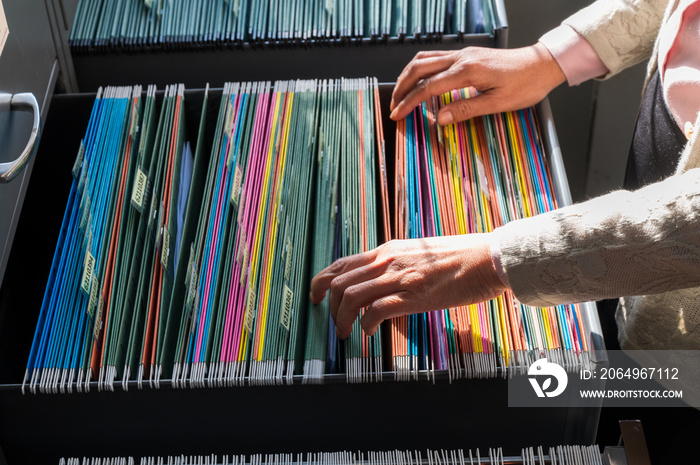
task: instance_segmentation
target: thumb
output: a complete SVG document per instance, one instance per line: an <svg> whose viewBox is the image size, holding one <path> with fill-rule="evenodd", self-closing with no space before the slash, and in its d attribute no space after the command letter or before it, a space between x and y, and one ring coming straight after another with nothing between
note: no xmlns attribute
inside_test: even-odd
<svg viewBox="0 0 700 465"><path fill-rule="evenodd" d="M486 93L482 93L474 97L458 100L445 106L438 112L437 119L438 124L445 125L456 123L487 114L495 113L501 110L494 105L493 98Z"/></svg>

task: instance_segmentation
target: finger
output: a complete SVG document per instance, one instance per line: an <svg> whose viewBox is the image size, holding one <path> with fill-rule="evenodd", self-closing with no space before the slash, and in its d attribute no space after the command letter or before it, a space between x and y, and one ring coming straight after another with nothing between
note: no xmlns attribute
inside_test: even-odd
<svg viewBox="0 0 700 465"><path fill-rule="evenodd" d="M425 50L417 53L413 60L445 55L451 54L454 52L451 50Z"/></svg>
<svg viewBox="0 0 700 465"><path fill-rule="evenodd" d="M398 78L393 92L390 106L390 110L393 111L398 103L403 100L408 93L423 79L431 76L447 69L452 65L454 61L452 53L442 53L432 56L423 56L414 58L404 69Z"/></svg>
<svg viewBox="0 0 700 465"><path fill-rule="evenodd" d="M465 99L460 99L442 107L438 113L437 118L438 125L447 125L466 120L486 114L498 112L493 106L493 98L489 98L488 94L481 94Z"/></svg>
<svg viewBox="0 0 700 465"><path fill-rule="evenodd" d="M376 248L374 250L362 253L341 258L337 260L316 275L312 280L310 286L310 299L312 303L317 304L321 302L325 296L332 282L338 275L370 263L376 258Z"/></svg>
<svg viewBox="0 0 700 465"><path fill-rule="evenodd" d="M436 74L417 83L396 106L396 107L389 117L395 120L398 120L408 115L417 105L433 96L439 95L457 88L466 87L465 76L461 76L454 72L448 69L440 73Z"/></svg>
<svg viewBox="0 0 700 465"><path fill-rule="evenodd" d="M390 111L394 111L396 107L405 97L421 80L448 69L454 62L452 53L446 53L442 53L426 57L422 55L420 58L416 57L406 66L398 78L392 96L390 107Z"/></svg>
<svg viewBox="0 0 700 465"><path fill-rule="evenodd" d="M361 326L364 332L369 336L373 335L376 331L380 323L387 319L412 313L417 313L407 301L403 292L393 294L388 295L373 302L366 310L361 319Z"/></svg>
<svg viewBox="0 0 700 465"><path fill-rule="evenodd" d="M373 279L364 281L346 288L343 293L337 310L334 314L332 306L332 311L333 321L335 322L339 337L343 339L348 337L352 330L352 325L357 318L362 308L368 306L377 300L395 293L400 285L385 274L383 274Z"/></svg>
<svg viewBox="0 0 700 465"><path fill-rule="evenodd" d="M330 311L334 321L337 321L337 314L348 295L352 296L351 288L357 287L356 291L360 291L364 288L358 287L364 283L373 281L380 276L386 271L386 263L382 264L375 261L371 263L349 271L335 277L330 284ZM355 301L351 298L351 302Z"/></svg>
<svg viewBox="0 0 700 465"><path fill-rule="evenodd" d="M445 125L466 120L483 115L521 109L524 106L520 106L515 102L510 101L506 102L487 91L476 96L466 99L461 99L444 106L438 113L437 118L438 124Z"/></svg>

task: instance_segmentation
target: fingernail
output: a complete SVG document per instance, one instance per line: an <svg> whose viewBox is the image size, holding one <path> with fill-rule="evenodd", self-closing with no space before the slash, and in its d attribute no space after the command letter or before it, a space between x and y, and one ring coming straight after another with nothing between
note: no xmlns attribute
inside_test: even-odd
<svg viewBox="0 0 700 465"><path fill-rule="evenodd" d="M309 295L309 298L313 305L314 304L319 304L325 298L326 294L324 292L323 294L315 293L312 290Z"/></svg>
<svg viewBox="0 0 700 465"><path fill-rule="evenodd" d="M394 111L391 111L390 115L390 119L394 120L396 117L396 109L392 110Z"/></svg>
<svg viewBox="0 0 700 465"><path fill-rule="evenodd" d="M336 335L340 340L341 338L341 334L338 328L336 328Z"/></svg>
<svg viewBox="0 0 700 465"><path fill-rule="evenodd" d="M447 110L438 114L438 124L442 125L446 125L451 124L454 122L454 117L451 111Z"/></svg>

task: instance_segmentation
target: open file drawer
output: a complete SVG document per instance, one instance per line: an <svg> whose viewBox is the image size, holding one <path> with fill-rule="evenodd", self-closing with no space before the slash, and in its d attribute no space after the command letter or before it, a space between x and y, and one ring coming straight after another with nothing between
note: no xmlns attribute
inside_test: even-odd
<svg viewBox="0 0 700 465"><path fill-rule="evenodd" d="M0 441L7 463L57 463L59 456L190 455L356 450L471 448L499 445L512 452L533 444L587 444L594 442L599 410L551 408L541 410L507 408L507 380L499 379L449 380L397 382L388 374L383 383L346 385L343 376L330 375L325 385L306 385L224 388L174 389L166 383L159 389L131 387L129 391L99 392L46 395L23 395L20 388L71 179L71 169L80 140L85 130L95 95L62 95L54 98L29 187L0 296L0 342L4 354L0 362ZM566 202L566 183L551 116L546 103L540 106L553 173L562 202ZM590 346L602 348L595 307L587 307ZM202 94L192 90L188 95L187 111L198 114ZM387 153L393 153L394 124L384 119ZM391 86L383 87L382 107L387 110Z"/></svg>

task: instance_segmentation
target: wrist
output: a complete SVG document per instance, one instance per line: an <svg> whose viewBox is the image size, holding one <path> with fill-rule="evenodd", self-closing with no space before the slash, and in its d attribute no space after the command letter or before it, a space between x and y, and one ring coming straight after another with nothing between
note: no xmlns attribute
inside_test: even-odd
<svg viewBox="0 0 700 465"><path fill-rule="evenodd" d="M493 268L496 275L500 281L503 286L508 289L510 288L510 284L506 273L501 260L501 252L496 241L492 241L489 245L489 249Z"/></svg>
<svg viewBox="0 0 700 465"><path fill-rule="evenodd" d="M538 42L531 46L536 60L540 82L544 82L550 91L568 80L564 71L555 57L545 45L541 42Z"/></svg>
<svg viewBox="0 0 700 465"><path fill-rule="evenodd" d="M464 277L462 281L468 289L464 295L471 295L470 303L483 301L492 299L506 291L508 287L498 275L497 267L492 257L491 249L494 238L493 233L472 234L461 235L465 243L464 254L459 259L464 265Z"/></svg>

